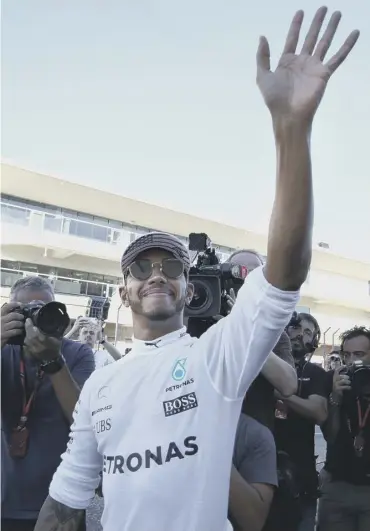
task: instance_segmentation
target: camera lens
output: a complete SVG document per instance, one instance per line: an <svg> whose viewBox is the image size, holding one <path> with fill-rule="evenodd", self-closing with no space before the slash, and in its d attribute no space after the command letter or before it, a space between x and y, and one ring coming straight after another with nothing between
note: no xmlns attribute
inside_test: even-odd
<svg viewBox="0 0 370 531"><path fill-rule="evenodd" d="M51 302L39 309L35 318L35 324L45 335L59 338L62 337L69 324L69 317L66 311L65 305L57 302Z"/></svg>
<svg viewBox="0 0 370 531"><path fill-rule="evenodd" d="M197 313L204 312L212 305L213 301L213 296L208 284L207 284L201 280L193 280L194 290L194 294L190 304L186 306L191 310L192 315L196 315Z"/></svg>

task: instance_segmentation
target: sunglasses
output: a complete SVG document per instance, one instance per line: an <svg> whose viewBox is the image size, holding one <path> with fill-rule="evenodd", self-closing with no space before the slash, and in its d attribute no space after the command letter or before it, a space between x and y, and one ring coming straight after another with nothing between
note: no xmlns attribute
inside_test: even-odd
<svg viewBox="0 0 370 531"><path fill-rule="evenodd" d="M167 259L163 259L162 262L153 262L148 259L139 259L134 261L128 268L130 275L137 280L143 281L147 280L151 277L153 270L156 266L159 266L159 270L163 273L163 275L170 279L177 279L181 277L184 273L184 265L182 261L178 259L174 258L169 258Z"/></svg>

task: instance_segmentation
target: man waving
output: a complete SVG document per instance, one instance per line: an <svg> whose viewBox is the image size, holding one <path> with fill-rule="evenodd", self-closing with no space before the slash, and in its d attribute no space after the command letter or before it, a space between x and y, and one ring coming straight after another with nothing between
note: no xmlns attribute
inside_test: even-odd
<svg viewBox="0 0 370 531"><path fill-rule="evenodd" d="M189 281L190 261L188 251L179 240L165 233L150 233L133 242L124 252L121 263L124 280L121 295L124 304L132 310L135 341L131 352L121 360L94 373L83 389L75 414L70 443L50 487L50 494L40 514L36 531L71 531L75 529L99 482L99 473L102 467L105 507L102 520L104 531L224 531L227 527L228 490L234 437L242 400L249 386L257 375L288 322L298 300L300 287L305 280L311 261L313 209L310 148L312 122L330 76L348 55L360 34L353 31L341 48L327 63L323 62L340 20L340 13L334 13L320 41L318 37L327 9L322 7L315 16L299 54L296 50L303 18L303 12L296 13L290 28L283 53L275 73L270 70L269 46L265 37L261 38L257 55L257 81L267 106L271 112L277 152L277 172L276 195L270 224L267 262L248 276L230 315L211 328L198 340L187 335L183 325L184 304L192 299L193 288Z"/></svg>

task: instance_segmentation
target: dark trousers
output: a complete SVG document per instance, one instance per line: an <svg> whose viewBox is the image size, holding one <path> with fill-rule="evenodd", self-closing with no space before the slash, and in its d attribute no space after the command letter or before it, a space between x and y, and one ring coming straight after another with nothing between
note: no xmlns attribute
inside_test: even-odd
<svg viewBox="0 0 370 531"><path fill-rule="evenodd" d="M1 519L1 531L34 531L36 524L36 520L23 520L5 519ZM78 531L86 531L86 525L84 520L80 526Z"/></svg>

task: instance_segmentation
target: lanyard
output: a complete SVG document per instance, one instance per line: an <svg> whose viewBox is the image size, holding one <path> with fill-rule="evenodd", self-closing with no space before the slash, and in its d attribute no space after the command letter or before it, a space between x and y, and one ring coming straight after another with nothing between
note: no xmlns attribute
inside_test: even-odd
<svg viewBox="0 0 370 531"><path fill-rule="evenodd" d="M20 374L22 389L22 396L23 394L22 403L22 412L17 428L18 430L22 429L25 425L28 419L30 411L32 406L37 392L41 383L44 372L37 370L36 381L33 390L27 401L26 381L25 364L23 359L21 357L20 362Z"/></svg>
<svg viewBox="0 0 370 531"><path fill-rule="evenodd" d="M357 398L358 421L359 427L359 431L361 432L364 428L367 420L370 413L370 403L367 407L364 416L362 416L362 413L360 401Z"/></svg>

